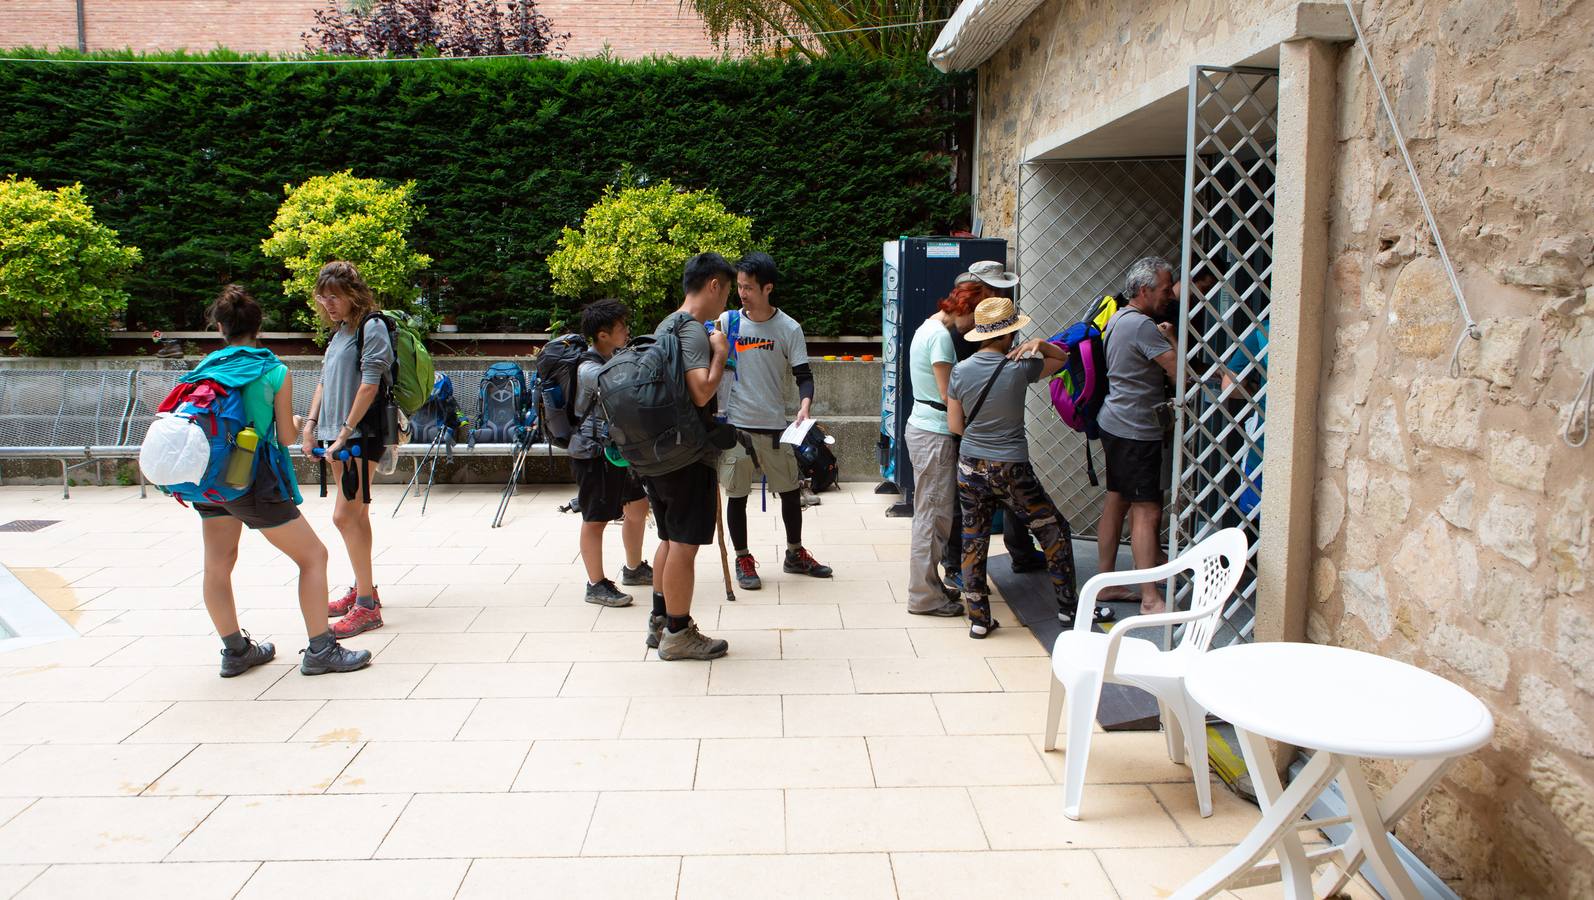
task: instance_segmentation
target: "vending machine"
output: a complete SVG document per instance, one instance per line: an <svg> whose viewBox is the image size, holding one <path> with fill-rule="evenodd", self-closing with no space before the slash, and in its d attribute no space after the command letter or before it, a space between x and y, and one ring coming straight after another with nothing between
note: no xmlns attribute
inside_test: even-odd
<svg viewBox="0 0 1594 900"><path fill-rule="evenodd" d="M879 490L888 492L894 487L902 498L887 511L888 516L911 516L913 508L913 475L902 435L913 404L907 355L914 334L925 319L937 311L939 301L950 293L957 277L977 261L992 260L1007 264L1007 241L1001 238L904 237L883 245L882 314L882 376L880 457L883 482Z"/></svg>

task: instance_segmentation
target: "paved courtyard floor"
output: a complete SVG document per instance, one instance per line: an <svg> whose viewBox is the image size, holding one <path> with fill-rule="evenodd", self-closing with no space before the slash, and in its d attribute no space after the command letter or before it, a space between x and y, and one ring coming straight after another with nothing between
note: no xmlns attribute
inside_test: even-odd
<svg viewBox="0 0 1594 900"><path fill-rule="evenodd" d="M77 488L66 502L55 487L0 487L0 519L60 519L37 534L0 533L0 560L84 636L0 654L0 897L249 898L340 895L398 898L772 898L1165 897L1254 825L1258 812L1216 783L1212 818L1199 818L1187 769L1169 762L1160 733L1112 733L1095 737L1083 822L1062 817L1062 752L1041 752L1049 660L1003 603L995 611L1006 627L984 641L969 640L964 622L907 616L903 603L908 521L888 518L867 485L845 485L806 514L807 546L837 573L828 582L781 574L777 506L751 517L765 587L726 604L715 550L700 554L695 615L706 633L730 640L731 655L714 663L660 662L643 649L647 589L631 609L602 609L583 603L576 517L555 511L574 489L552 485L521 492L501 529L489 529L496 489L437 487L424 519L414 499L390 519L399 488L379 487L372 510L386 627L348 642L375 652L375 664L356 675L300 676L295 663L305 640L293 590L295 569L257 535L245 534L234 582L244 628L277 645L277 662L232 680L217 677L218 643L200 600L200 536L195 514L156 494L141 500L135 488ZM311 496L303 509L330 546L335 591L351 580L325 501ZM611 574L621 563L617 529L606 542ZM1245 897L1279 896L1271 887L1240 892Z"/></svg>

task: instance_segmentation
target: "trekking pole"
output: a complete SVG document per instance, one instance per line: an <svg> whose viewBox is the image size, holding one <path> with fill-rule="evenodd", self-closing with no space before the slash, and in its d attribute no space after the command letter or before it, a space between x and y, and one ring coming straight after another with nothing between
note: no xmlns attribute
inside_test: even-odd
<svg viewBox="0 0 1594 900"><path fill-rule="evenodd" d="M722 571L726 589L726 600L734 602L736 598L732 585L730 568L725 540L723 514L719 486L716 482L715 491L716 519L717 536L722 565Z"/></svg>
<svg viewBox="0 0 1594 900"><path fill-rule="evenodd" d="M530 445L526 443L517 441L518 447L510 476L491 526L494 528L501 527L502 520L507 510L508 503L517 490L518 484L518 479L526 458L530 451Z"/></svg>

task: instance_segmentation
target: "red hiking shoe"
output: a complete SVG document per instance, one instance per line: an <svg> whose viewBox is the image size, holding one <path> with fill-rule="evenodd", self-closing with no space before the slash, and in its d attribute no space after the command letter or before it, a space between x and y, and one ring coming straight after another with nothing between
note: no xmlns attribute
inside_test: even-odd
<svg viewBox="0 0 1594 900"><path fill-rule="evenodd" d="M331 624L331 632L335 639L344 639L384 626L380 606L368 608L355 604L343 617Z"/></svg>
<svg viewBox="0 0 1594 900"><path fill-rule="evenodd" d="M328 612L329 618L338 618L344 616L356 605L357 595L357 587L351 585L347 592L337 600L329 602ZM380 605L379 589L373 587L373 596Z"/></svg>
<svg viewBox="0 0 1594 900"><path fill-rule="evenodd" d="M749 554L736 556L735 565L736 576L739 585L742 589L751 591L761 589L762 583L757 571L757 565L755 559Z"/></svg>

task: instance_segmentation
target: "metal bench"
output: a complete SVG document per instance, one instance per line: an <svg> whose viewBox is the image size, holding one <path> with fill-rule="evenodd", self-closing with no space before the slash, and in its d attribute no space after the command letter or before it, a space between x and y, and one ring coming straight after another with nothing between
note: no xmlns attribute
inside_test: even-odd
<svg viewBox="0 0 1594 900"><path fill-rule="evenodd" d="M157 407L177 383L185 370L165 369L22 369L0 368L0 459L51 459L60 463L63 498L70 498L70 471L103 460L134 460ZM484 369L441 369L454 383L461 414L474 422L480 413L477 386ZM320 367L289 364L295 383L295 412L306 414ZM454 457L514 457L520 448L511 443L465 445L453 446ZM431 447L423 442L399 447L400 456L412 458L417 470ZM563 456L565 450L538 443L531 448L534 453ZM146 495L142 473L138 474L141 497Z"/></svg>

